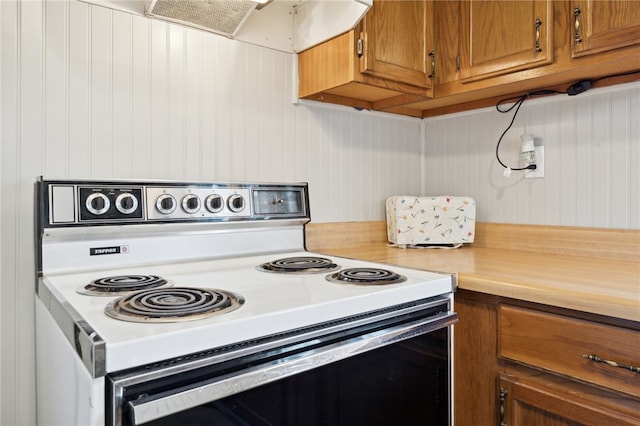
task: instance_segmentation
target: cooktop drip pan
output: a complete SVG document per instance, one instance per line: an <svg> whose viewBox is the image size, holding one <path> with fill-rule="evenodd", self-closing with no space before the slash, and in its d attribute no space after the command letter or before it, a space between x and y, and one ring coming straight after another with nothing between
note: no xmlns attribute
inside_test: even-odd
<svg viewBox="0 0 640 426"><path fill-rule="evenodd" d="M363 267L361 268L348 268L326 276L326 279L331 282L343 284L372 285L383 285L400 283L406 281L406 277L390 270L370 267Z"/></svg>
<svg viewBox="0 0 640 426"><path fill-rule="evenodd" d="M331 272L341 268L331 260L326 258L313 256L296 256L294 257L288 257L279 259L259 265L257 269L265 272L282 273L309 274Z"/></svg>
<svg viewBox="0 0 640 426"><path fill-rule="evenodd" d="M121 275L105 277L96 279L85 285L77 289L77 293L93 296L116 296L128 294L134 291L145 290L155 288L165 288L170 287L174 284L157 275L130 274L128 275Z"/></svg>
<svg viewBox="0 0 640 426"><path fill-rule="evenodd" d="M244 298L232 292L216 289L211 289L187 287L174 287L166 289L153 289L134 292L110 302L105 309L105 313L109 316L119 320L148 323L157 322L177 322L198 320L238 309L244 302Z"/></svg>

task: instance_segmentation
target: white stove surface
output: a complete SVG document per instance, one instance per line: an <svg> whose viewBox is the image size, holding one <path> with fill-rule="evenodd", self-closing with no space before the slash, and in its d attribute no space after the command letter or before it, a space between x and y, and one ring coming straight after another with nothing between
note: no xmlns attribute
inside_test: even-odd
<svg viewBox="0 0 640 426"><path fill-rule="evenodd" d="M424 298L451 293L453 289L452 278L448 275L329 256L301 251L196 261L171 264L162 264L45 275L43 284L71 305L106 343L106 371L112 372L233 343ZM200 320L172 323L134 323L110 318L104 312L104 308L114 297L80 295L75 290L97 278L125 274L147 274L158 275L173 282L175 286L213 288L235 292L245 298L244 305L238 309ZM271 273L257 270L259 264L290 256L321 256L332 260L343 268L372 266L388 269L406 276L408 281L397 284L372 286L336 284L325 280L326 273L308 275Z"/></svg>

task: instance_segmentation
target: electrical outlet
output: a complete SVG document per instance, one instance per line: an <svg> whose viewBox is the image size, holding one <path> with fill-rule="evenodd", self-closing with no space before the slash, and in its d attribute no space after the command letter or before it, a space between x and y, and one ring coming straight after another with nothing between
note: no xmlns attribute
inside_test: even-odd
<svg viewBox="0 0 640 426"><path fill-rule="evenodd" d="M544 146L535 146L535 156L536 160L535 162L536 166L536 170L524 170L524 178L544 178Z"/></svg>

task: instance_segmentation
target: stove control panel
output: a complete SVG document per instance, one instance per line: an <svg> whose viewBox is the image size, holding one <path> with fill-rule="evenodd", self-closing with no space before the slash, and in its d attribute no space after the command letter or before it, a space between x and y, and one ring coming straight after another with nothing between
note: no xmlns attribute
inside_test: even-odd
<svg viewBox="0 0 640 426"><path fill-rule="evenodd" d="M252 217L252 212L249 204L251 188L212 188L188 186L176 187L146 187L146 197L148 201L146 210L147 218L151 220L179 219L190 218L215 218Z"/></svg>
<svg viewBox="0 0 640 426"><path fill-rule="evenodd" d="M38 181L37 190L43 226L64 226L73 225L181 222L203 221L218 222L301 218L309 219L307 183L283 184L245 184L149 182L111 182L63 181Z"/></svg>

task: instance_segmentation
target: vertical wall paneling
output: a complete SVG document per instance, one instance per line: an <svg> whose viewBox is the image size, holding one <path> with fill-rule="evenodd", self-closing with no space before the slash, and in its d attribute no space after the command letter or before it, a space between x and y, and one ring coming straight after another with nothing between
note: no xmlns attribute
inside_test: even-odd
<svg viewBox="0 0 640 426"><path fill-rule="evenodd" d="M591 103L585 102L581 102L572 106L576 109L576 122L573 124L576 137L576 150L573 154L576 164L576 172L577 178L575 190L577 195L576 206L576 222L578 226L587 226L593 221L592 200L592 195L594 190L593 183L595 176L593 149L592 129L593 115Z"/></svg>
<svg viewBox="0 0 640 426"><path fill-rule="evenodd" d="M118 176L131 175L133 167L132 132L132 118L133 114L132 105L132 22L131 15L115 13L111 18L111 81L111 113L112 119L110 132L111 132L113 162L111 174Z"/></svg>
<svg viewBox="0 0 640 426"><path fill-rule="evenodd" d="M92 176L90 143L91 137L91 57L90 53L91 43L90 25L91 9L87 3L72 1L67 3L69 12L67 32L68 54L66 61L68 65L68 72L66 76L66 82L68 89L68 113L65 119L68 132L68 149L65 155L65 159L67 172L64 176ZM61 2L48 2L57 5Z"/></svg>
<svg viewBox="0 0 640 426"><path fill-rule="evenodd" d="M212 38L203 37L201 49L201 56L202 72L200 85L195 87L200 93L201 97L201 106L199 127L201 132L201 148L202 178L209 181L216 173L220 173L218 163L219 159L218 150L218 136L219 126L223 121L220 116L220 113L212 114L212 106L215 102L219 102L219 92L216 87L219 69L215 65L219 57L217 50L217 45Z"/></svg>
<svg viewBox="0 0 640 426"><path fill-rule="evenodd" d="M202 83L203 70L202 67L202 58L205 54L202 49L202 37L200 33L190 31L185 34L185 74L184 78L185 82L184 93L186 98L184 128L185 147L184 154L184 174L183 179L194 180L202 179L203 172L201 168L205 163L201 160L202 154L202 144L203 142L201 134L202 108L202 95L199 89Z"/></svg>
<svg viewBox="0 0 640 426"><path fill-rule="evenodd" d="M113 170L113 99L112 74L113 70L112 31L112 13L109 9L101 7L90 7L90 76L90 129L91 171L92 177L101 178L111 175Z"/></svg>
<svg viewBox="0 0 640 426"><path fill-rule="evenodd" d="M562 140L562 144L558 144L556 161L558 165L556 175L560 181L569 187L576 188L578 178L577 165L575 160L577 149L577 140L575 126L571 125L558 127L557 136L558 140ZM553 205L558 211L558 224L564 226L577 223L577 195L576 191L564 191L564 193L558 196L558 203ZM563 122L571 123L576 121L576 111L570 103L561 103L558 109L558 121ZM545 166L553 161L549 155L545 160Z"/></svg>
<svg viewBox="0 0 640 426"><path fill-rule="evenodd" d="M216 168L212 173L219 176L227 176L229 180L233 180L231 172L232 167L235 167L231 156L233 147L232 143L222 143L222 141L231 141L233 136L231 132L232 109L231 105L232 99L232 94L230 90L225 90L226 82L232 80L235 70L230 65L220 66L215 66L218 64L228 64L231 60L231 52L232 44L228 43L215 43L216 47L216 55L212 63L213 69L215 70L212 76L214 97L208 100L212 106L211 110L214 116L208 116L205 121L209 121L215 132L215 138L216 156L214 164ZM224 105L229 106L226 108L215 108L216 105Z"/></svg>
<svg viewBox="0 0 640 426"><path fill-rule="evenodd" d="M18 273L16 248L18 231L13 226L16 222L16 211L14 205L16 201L17 193L14 188L19 179L17 161L13 161L18 157L18 147L20 111L20 90L19 86L20 60L19 18L20 6L13 2L0 2L0 64L2 68L0 74L0 89L1 115L0 127L1 135L0 154L1 192L0 203L1 213L0 230L1 246L0 251L2 255L0 262L0 313L1 317L0 326L0 375L3 384L0 388L0 424L15 424L17 395L14 389L9 388L17 380L16 361L17 352L14 347L18 330L16 326L16 311L15 306L17 299L16 277ZM11 223L11 228L4 225Z"/></svg>
<svg viewBox="0 0 640 426"><path fill-rule="evenodd" d="M292 55L230 40L211 34L76 1L0 1L2 25L1 78L1 152L2 218L0 231L2 258L1 293L1 424L34 424L35 385L33 320L34 274L33 184L37 176L79 178L120 178L240 181L306 181L310 183L313 222L383 220L385 199L392 194L421 192L420 120L313 103L294 103L295 59Z"/></svg>
<svg viewBox="0 0 640 426"><path fill-rule="evenodd" d="M151 69L149 75L151 82L151 95L150 99L151 119L151 148L149 152L151 167L152 178L168 178L169 158L168 154L169 138L169 85L168 64L170 51L168 46L169 34L169 27L162 22L152 20L146 24L151 26Z"/></svg>
<svg viewBox="0 0 640 426"><path fill-rule="evenodd" d="M175 179L185 176L185 168L186 132L185 132L187 93L185 93L186 86L185 53L185 29L178 26L170 26L168 30L168 53L167 64L168 86L168 114L166 118L168 125L168 136L167 155L170 160L168 164L168 178Z"/></svg>
<svg viewBox="0 0 640 426"><path fill-rule="evenodd" d="M631 159L631 118L625 112L629 110L631 99L623 93L618 92L611 94L611 101L609 105L609 111L611 118L610 134L609 137L611 149L610 164L610 184L611 188L620 188L619 192L611 195L609 200L609 214L611 223L626 223L628 227L631 223L630 209L619 209L615 207L620 205L631 206L632 198L631 200L632 187L627 183L632 168L636 163L632 166Z"/></svg>
<svg viewBox="0 0 640 426"><path fill-rule="evenodd" d="M44 79L44 136L43 140L44 146L44 170L47 175L64 176L67 171L67 164L66 157L68 153L67 143L68 139L66 117L68 113L67 60L67 44L66 19L68 12L66 4L57 4L53 2L43 3L45 13L44 18L44 71L42 75ZM46 143L46 141L56 141L56 143Z"/></svg>
<svg viewBox="0 0 640 426"><path fill-rule="evenodd" d="M608 96L603 98L603 102L591 102L591 113L592 173L592 184L593 190L591 196L590 202L592 206L592 226L601 227L605 227L610 223L611 201L613 196L618 196L620 188L611 188L612 165L611 161L612 143L611 139L612 127L612 118L610 108L610 99ZM604 118L603 122L599 121L599 125L594 125L597 116Z"/></svg>
<svg viewBox="0 0 640 426"><path fill-rule="evenodd" d="M133 15L131 22L131 39L130 43L131 87L130 97L131 107L131 132L130 136L131 152L131 177L136 178L144 178L155 177L152 168L152 161L148 161L152 154L152 91L151 64L153 50L151 36L152 28L147 19Z"/></svg>
<svg viewBox="0 0 640 426"><path fill-rule="evenodd" d="M639 105L640 83L636 82L592 91L573 97L559 95L545 98L527 100L520 110L513 127L504 137L500 150L502 160L514 168L518 163L520 135L525 131L534 134L536 143L545 146L545 177L541 179L524 179L524 172L513 172L508 179L502 175L503 169L495 159L495 147L498 139L510 121L512 114L499 114L492 108L425 119L425 193L472 195L478 203L478 219L482 221L615 228L638 228L640 205L640 181L636 165L640 159L640 110Z"/></svg>

